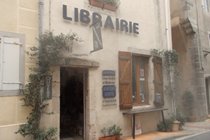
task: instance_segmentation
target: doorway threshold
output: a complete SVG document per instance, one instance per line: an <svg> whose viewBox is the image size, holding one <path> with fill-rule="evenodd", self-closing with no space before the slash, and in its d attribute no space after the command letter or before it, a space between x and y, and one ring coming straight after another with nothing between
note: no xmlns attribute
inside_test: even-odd
<svg viewBox="0 0 210 140"><path fill-rule="evenodd" d="M59 140L83 140L83 138L78 136L76 137L72 137L66 138L62 138Z"/></svg>

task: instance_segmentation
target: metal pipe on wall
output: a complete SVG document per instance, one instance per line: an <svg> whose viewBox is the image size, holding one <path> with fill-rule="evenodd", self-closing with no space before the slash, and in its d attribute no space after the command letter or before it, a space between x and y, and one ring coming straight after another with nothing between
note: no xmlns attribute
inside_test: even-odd
<svg viewBox="0 0 210 140"><path fill-rule="evenodd" d="M167 44L167 48L168 50L172 50L172 42L171 27L171 21L170 12L171 14L170 9L170 0L164 0L165 8L165 19L166 33L166 37L167 41L166 39Z"/></svg>
<svg viewBox="0 0 210 140"><path fill-rule="evenodd" d="M43 27L44 13L44 0L39 0L39 12L38 10L39 18L39 35L43 34Z"/></svg>

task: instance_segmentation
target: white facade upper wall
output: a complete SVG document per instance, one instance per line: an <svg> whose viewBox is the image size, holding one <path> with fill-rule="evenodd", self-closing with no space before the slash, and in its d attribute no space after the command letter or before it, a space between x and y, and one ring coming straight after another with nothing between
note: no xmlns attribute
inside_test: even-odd
<svg viewBox="0 0 210 140"><path fill-rule="evenodd" d="M112 17L113 23L115 18L123 19L127 21L131 21L139 24L139 33L138 35L126 33L124 32L106 29L105 30L102 26L101 33L102 31L103 48L104 49L100 51L110 51L110 50L118 52L119 50L128 51L128 48L131 47L139 49L150 50L156 48L162 49L166 48L161 41L166 41L162 38L166 36L163 34L165 29L164 24L158 23L160 17L162 22L166 22L161 19L164 19L164 14L158 15L158 6L156 1L152 0L133 0L129 4L126 0L121 0L120 4L116 12L113 12L92 6L90 5L88 0L61 0L57 1L53 0L49 1L45 1L45 15L44 19L45 21L44 30L50 30L56 33L63 33L68 34L66 33L72 32L77 33L79 37L84 41L80 43L80 48L76 50L74 48L72 53L85 53L89 54L89 52L93 50L93 33L92 29L91 24L86 25L82 25L81 22L76 22L72 21L70 22L63 19L62 12L62 6L63 4L67 5L68 11L68 16L73 16L73 12L74 8L83 9L87 10L91 13L96 12L102 15L103 19L103 24L108 14ZM161 9L164 9L163 1L161 4ZM162 37L160 41L160 36Z"/></svg>

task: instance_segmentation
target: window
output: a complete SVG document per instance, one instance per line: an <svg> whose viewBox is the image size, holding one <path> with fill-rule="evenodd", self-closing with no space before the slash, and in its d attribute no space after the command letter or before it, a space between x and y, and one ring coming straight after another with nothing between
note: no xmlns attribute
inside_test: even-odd
<svg viewBox="0 0 210 140"><path fill-rule="evenodd" d="M154 74L149 73L149 69L150 69L149 63L150 57L134 55L132 57L132 53L128 52L119 52L119 83L120 105L120 109L130 109L134 106L143 105L147 105L151 103L149 98L151 93L149 93L149 76L151 77L153 74L153 78L152 80L154 84L154 96L153 94L154 99L153 103L159 105L159 106L163 105L163 88L162 67L162 59L160 58L154 58L153 63L153 70Z"/></svg>
<svg viewBox="0 0 210 140"><path fill-rule="evenodd" d="M23 62L24 58L23 49L22 45L21 40L19 37L15 37L14 35L10 37L11 36L4 36L0 34L0 90L7 91L16 91L20 89L22 84L23 84L24 72Z"/></svg>
<svg viewBox="0 0 210 140"><path fill-rule="evenodd" d="M132 66L132 82L133 80L132 89L133 90L132 93L133 103L136 105L143 105L148 104L148 67L149 59L148 57L138 56L133 56L132 59L133 59Z"/></svg>

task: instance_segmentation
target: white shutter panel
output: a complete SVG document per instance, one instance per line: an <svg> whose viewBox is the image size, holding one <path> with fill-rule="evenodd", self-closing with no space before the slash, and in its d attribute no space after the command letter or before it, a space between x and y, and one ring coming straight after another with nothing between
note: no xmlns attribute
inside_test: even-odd
<svg viewBox="0 0 210 140"><path fill-rule="evenodd" d="M201 4L203 9L206 10L207 10L206 7L207 9L206 5L207 7L207 1L205 0L200 1L203 2Z"/></svg>
<svg viewBox="0 0 210 140"><path fill-rule="evenodd" d="M15 90L19 89L20 83L20 75L19 77L20 71L20 40L17 38L6 38L5 36L4 40L3 49L3 59L2 64L3 64L2 86L2 90Z"/></svg>
<svg viewBox="0 0 210 140"><path fill-rule="evenodd" d="M3 43L3 39L1 36L0 40L1 44L0 49L0 91L2 88L2 80L3 72L2 74L3 69L2 64L3 66L2 62L3 56L3 47L4 41Z"/></svg>
<svg viewBox="0 0 210 140"><path fill-rule="evenodd" d="M202 0L202 7L203 7L205 11L209 12L209 5L210 7L209 3L210 5L210 0Z"/></svg>

